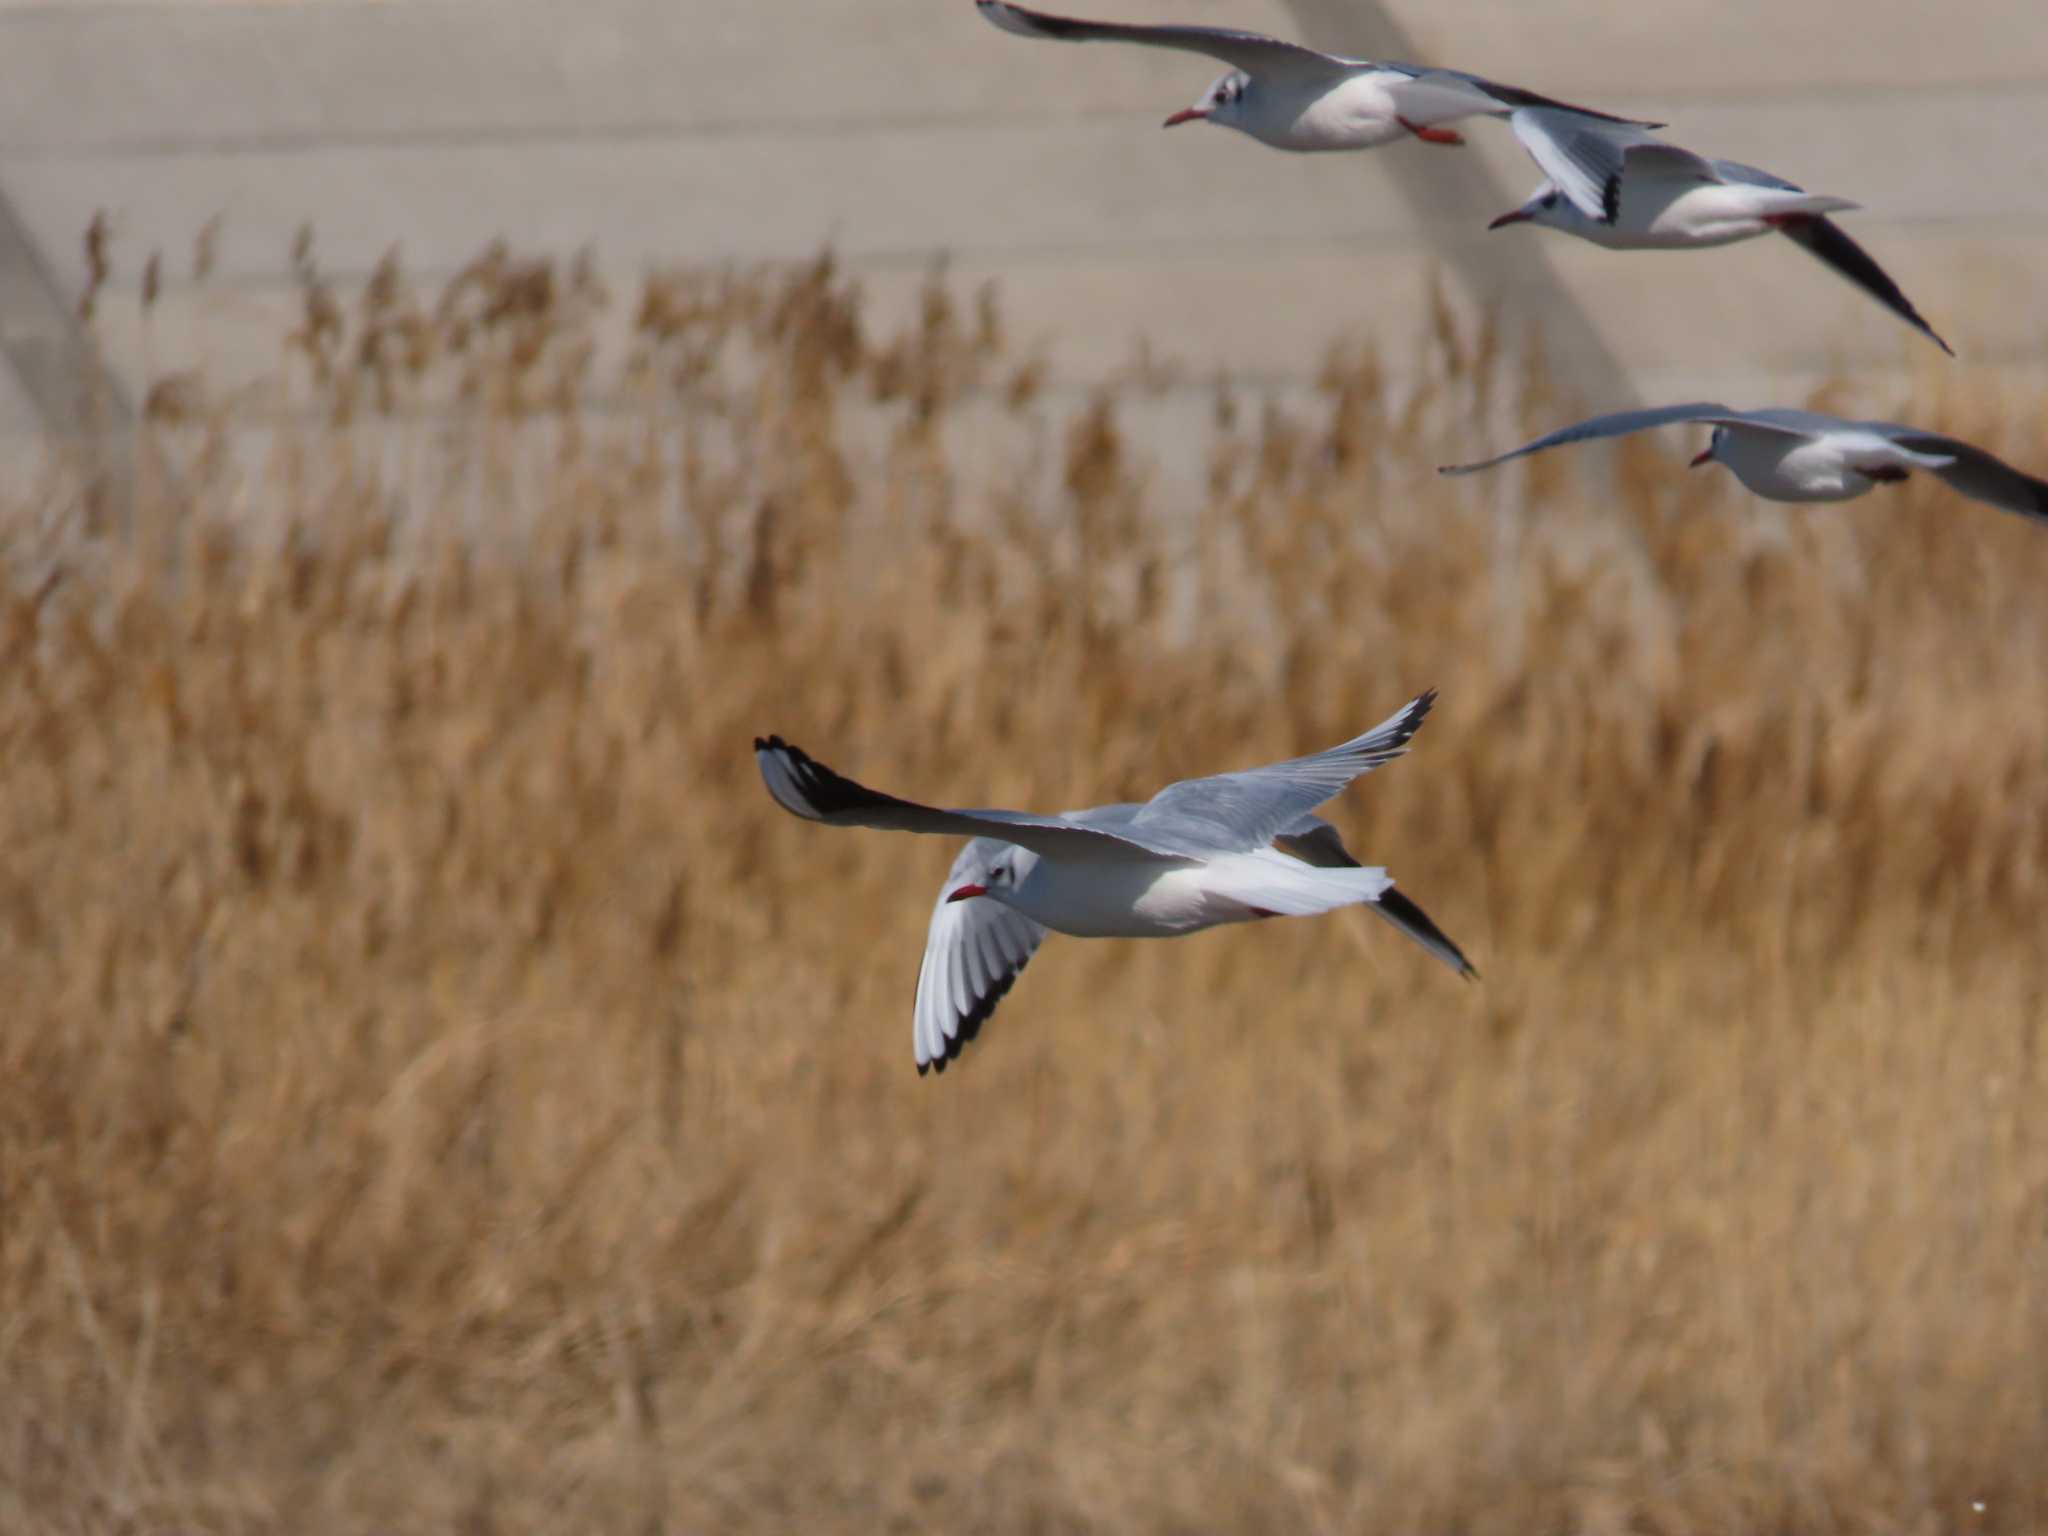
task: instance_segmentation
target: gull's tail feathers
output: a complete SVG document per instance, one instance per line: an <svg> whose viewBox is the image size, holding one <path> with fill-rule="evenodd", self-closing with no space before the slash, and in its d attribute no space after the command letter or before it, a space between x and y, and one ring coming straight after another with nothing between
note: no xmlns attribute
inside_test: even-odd
<svg viewBox="0 0 2048 1536"><path fill-rule="evenodd" d="M1758 189L1764 217L1769 221L1805 217L1817 217L1839 212L1861 211L1862 205L1851 200L1833 196L1807 193L1796 189Z"/></svg>
<svg viewBox="0 0 2048 1536"><path fill-rule="evenodd" d="M1214 859L1203 868L1203 883L1215 897L1272 916L1310 916L1349 906L1376 902L1393 884L1384 867L1317 867L1267 848L1257 852Z"/></svg>

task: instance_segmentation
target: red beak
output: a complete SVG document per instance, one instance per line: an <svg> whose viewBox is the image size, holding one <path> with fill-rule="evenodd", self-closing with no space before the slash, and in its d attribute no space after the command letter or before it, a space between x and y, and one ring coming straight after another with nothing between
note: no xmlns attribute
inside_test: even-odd
<svg viewBox="0 0 2048 1536"><path fill-rule="evenodd" d="M1713 458L1713 451L1711 446L1690 460L1688 468L1697 468L1710 462Z"/></svg>
<svg viewBox="0 0 2048 1536"><path fill-rule="evenodd" d="M1209 114L1205 108L1189 107L1175 112L1165 119L1162 126L1168 128L1189 122L1206 119Z"/></svg>
<svg viewBox="0 0 2048 1536"><path fill-rule="evenodd" d="M1489 230L1496 230L1515 223L1529 221L1533 216L1525 210L1517 208L1494 218L1487 226Z"/></svg>
<svg viewBox="0 0 2048 1536"><path fill-rule="evenodd" d="M951 892L946 899L948 903L957 902L967 899L986 896L988 892L984 886L976 884L968 884L960 887Z"/></svg>

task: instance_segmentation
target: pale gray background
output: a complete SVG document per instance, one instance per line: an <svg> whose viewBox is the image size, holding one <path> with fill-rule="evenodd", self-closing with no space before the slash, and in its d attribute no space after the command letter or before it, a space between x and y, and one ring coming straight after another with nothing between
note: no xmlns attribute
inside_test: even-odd
<svg viewBox="0 0 2048 1536"><path fill-rule="evenodd" d="M0 406L16 429L32 419L30 392L62 393L65 307L84 279L80 235L96 208L108 210L127 292L148 250L161 247L171 286L146 336L129 303L108 305L103 340L116 373L137 393L152 368L201 362L217 376L253 378L276 366L291 234L310 220L327 273L359 278L394 241L416 274L447 274L500 234L525 251L594 248L607 270L628 278L650 264L804 257L830 241L886 306L904 306L936 252L966 287L996 277L1017 334L1045 339L1058 383L1081 385L1129 362L1140 335L1209 377L1220 367L1251 383L1311 378L1332 337L1375 335L1399 355L1433 271L1464 299L1490 297L1514 324L1542 324L1559 366L1592 395L1725 393L1747 404L1791 398L1818 376L1951 366L1895 319L1782 240L1704 254L1614 254L1527 229L1486 234L1484 216L1522 198L1537 178L1501 125L1473 123L1469 151L1405 145L1364 155L1287 157L1220 129L1157 127L1215 73L1206 60L1130 48L1040 45L991 30L964 0L481 0L67 1L0 5L0 184L21 238L0 227L0 321L13 364ZM1844 219L1976 370L2034 369L2043 355L2048 235L2048 19L2010 0L1874 7L1865 0L1390 0L1070 0L1083 14L1235 24L1362 51L1392 48L1604 108L1668 118L1675 139L1867 204ZM203 289L188 284L194 233L223 214L218 271Z"/></svg>

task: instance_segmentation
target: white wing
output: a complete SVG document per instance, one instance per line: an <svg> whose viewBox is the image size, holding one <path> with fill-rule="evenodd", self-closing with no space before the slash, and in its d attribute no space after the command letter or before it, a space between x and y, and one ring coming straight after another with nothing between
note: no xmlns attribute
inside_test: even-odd
<svg viewBox="0 0 2048 1536"><path fill-rule="evenodd" d="M1067 818L993 809L947 810L921 805L868 789L822 764L777 736L755 739L754 748L765 785L779 804L796 816L833 825L998 839L1055 859L1072 862L1155 860L1181 861L1181 853L1141 834L1082 825Z"/></svg>
<svg viewBox="0 0 2048 1536"><path fill-rule="evenodd" d="M1201 54L1262 78L1308 80L1340 77L1353 71L1363 62L1338 58L1285 41L1239 30L1183 25L1138 25L1090 21L1039 12L1001 0L977 0L977 9L992 24L1015 35L1039 39L1069 41L1111 40Z"/></svg>
<svg viewBox="0 0 2048 1536"><path fill-rule="evenodd" d="M1711 182L1718 180L1712 165L1702 157L1661 140L1635 124L1612 121L1582 112L1530 106L1509 113L1510 128L1544 174L1588 219L1612 224L1618 211L1622 173L1660 179Z"/></svg>
<svg viewBox="0 0 2048 1536"><path fill-rule="evenodd" d="M975 839L956 857L932 914L916 992L913 1021L915 1059L919 1073L941 1071L972 1041L1044 938L1048 930L997 900L947 901L948 894L963 884L981 883L991 859L1004 845L992 839Z"/></svg>
<svg viewBox="0 0 2048 1536"><path fill-rule="evenodd" d="M1195 854L1249 851L1264 847L1362 774L1402 754L1436 699L1432 689L1365 734L1323 752L1239 772L1183 781L1167 787L1139 810L1128 823L1128 834L1164 847Z"/></svg>

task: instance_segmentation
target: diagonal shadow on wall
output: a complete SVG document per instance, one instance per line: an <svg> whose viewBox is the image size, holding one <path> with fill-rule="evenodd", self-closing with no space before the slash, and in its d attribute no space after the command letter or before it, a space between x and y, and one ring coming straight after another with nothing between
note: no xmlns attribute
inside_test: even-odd
<svg viewBox="0 0 2048 1536"><path fill-rule="evenodd" d="M1439 237L1437 229L1482 228L1491 217L1522 202L1527 188L1509 188L1476 154L1417 152L1411 146L1393 146L1379 157L1423 222L1443 264L1476 300L1512 294L1519 314L1539 316L1549 364L1584 401L1601 409L1624 409L1641 402L1632 382L1585 312L1554 273L1539 232L1525 231L1532 238L1485 240ZM1380 0L1283 0L1297 24L1300 40L1317 49L1353 57L1431 63L1447 61L1415 60L1409 38Z"/></svg>

